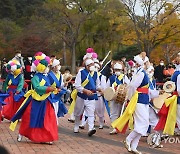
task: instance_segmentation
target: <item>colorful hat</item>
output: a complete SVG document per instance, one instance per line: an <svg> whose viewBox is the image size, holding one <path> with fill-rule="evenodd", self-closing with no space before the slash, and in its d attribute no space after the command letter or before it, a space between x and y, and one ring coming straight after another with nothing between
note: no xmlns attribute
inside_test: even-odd
<svg viewBox="0 0 180 154"><path fill-rule="evenodd" d="M98 57L97 53L94 52L92 55L93 60L94 58L97 59Z"/></svg>
<svg viewBox="0 0 180 154"><path fill-rule="evenodd" d="M87 48L86 51L86 53L94 53L94 49L92 48Z"/></svg>
<svg viewBox="0 0 180 154"><path fill-rule="evenodd" d="M133 60L129 60L128 63L129 66L133 67L134 65L134 61Z"/></svg>
<svg viewBox="0 0 180 154"><path fill-rule="evenodd" d="M44 73L44 72L46 68L50 63L50 57L46 56L45 54L41 52L37 52L34 57L33 60L32 66L32 70L35 71L42 73Z"/></svg>
<svg viewBox="0 0 180 154"><path fill-rule="evenodd" d="M22 68L20 64L17 60L10 60L6 66L6 71L8 72L12 72L15 76L19 75L22 71Z"/></svg>

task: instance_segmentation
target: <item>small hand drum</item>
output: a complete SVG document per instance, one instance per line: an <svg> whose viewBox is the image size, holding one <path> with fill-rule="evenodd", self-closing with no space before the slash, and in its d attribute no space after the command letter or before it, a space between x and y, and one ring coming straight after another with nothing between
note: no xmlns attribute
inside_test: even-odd
<svg viewBox="0 0 180 154"><path fill-rule="evenodd" d="M116 96L116 94L114 89L115 88L109 87L105 89L104 92L104 98L108 101L114 100Z"/></svg>
<svg viewBox="0 0 180 154"><path fill-rule="evenodd" d="M157 109L161 109L162 105L163 106L165 99L166 99L172 95L169 93L165 93L167 92L164 93L160 95L159 96L159 97L153 99L153 103L155 108Z"/></svg>
<svg viewBox="0 0 180 154"><path fill-rule="evenodd" d="M118 103L123 104L125 100L127 93L127 85L125 84L120 84L117 89L116 94L115 102Z"/></svg>

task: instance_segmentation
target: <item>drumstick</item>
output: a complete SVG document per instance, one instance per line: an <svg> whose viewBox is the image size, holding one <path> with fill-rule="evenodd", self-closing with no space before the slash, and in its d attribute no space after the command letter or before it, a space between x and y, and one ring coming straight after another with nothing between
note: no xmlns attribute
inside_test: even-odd
<svg viewBox="0 0 180 154"><path fill-rule="evenodd" d="M101 63L102 66L103 64L108 57L111 52L112 51L109 51Z"/></svg>
<svg viewBox="0 0 180 154"><path fill-rule="evenodd" d="M125 105L127 102L128 101L124 101L124 103L123 103L120 116L122 116L125 106Z"/></svg>

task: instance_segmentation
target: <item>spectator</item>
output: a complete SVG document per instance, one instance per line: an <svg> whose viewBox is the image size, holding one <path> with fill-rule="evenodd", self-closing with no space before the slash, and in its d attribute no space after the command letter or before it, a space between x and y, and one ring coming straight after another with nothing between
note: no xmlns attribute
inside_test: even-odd
<svg viewBox="0 0 180 154"><path fill-rule="evenodd" d="M67 91L65 95L64 96L64 103L69 102L70 104L71 100L70 95L73 89L73 85L71 81L72 80L72 76L70 70L71 69L66 68L64 74L63 73L64 83L67 84Z"/></svg>
<svg viewBox="0 0 180 154"><path fill-rule="evenodd" d="M8 73L7 73L6 69L7 61L5 57L2 61L1 75L2 80L3 79L6 79Z"/></svg>
<svg viewBox="0 0 180 154"><path fill-rule="evenodd" d="M17 49L15 57L11 60L17 60L19 62L23 69L24 71L25 68L22 55L21 56L21 52L22 51L18 50Z"/></svg>
<svg viewBox="0 0 180 154"><path fill-rule="evenodd" d="M165 75L166 80L170 80L171 77L175 71L175 70L172 65L173 64L169 64L166 70L165 68L163 71L164 76Z"/></svg>
<svg viewBox="0 0 180 154"><path fill-rule="evenodd" d="M32 62L32 57L30 56L28 56L25 61L24 64L25 65L24 76L25 80L31 80L31 78L32 78L34 73L31 68ZM28 84L28 89L30 89L31 82L27 82Z"/></svg>
<svg viewBox="0 0 180 154"><path fill-rule="evenodd" d="M164 81L165 76L164 76L163 72L165 67L164 65L164 61L162 60L161 59L159 65L155 67L155 69L154 76L157 82L163 83Z"/></svg>

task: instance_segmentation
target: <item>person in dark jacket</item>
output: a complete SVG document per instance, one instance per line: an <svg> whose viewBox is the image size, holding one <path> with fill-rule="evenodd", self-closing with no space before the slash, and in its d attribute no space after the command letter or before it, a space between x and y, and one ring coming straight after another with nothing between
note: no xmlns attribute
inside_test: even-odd
<svg viewBox="0 0 180 154"><path fill-rule="evenodd" d="M163 73L165 67L163 59L162 61L161 59L159 65L155 67L155 69L154 76L157 82L162 83L164 82L165 77Z"/></svg>

